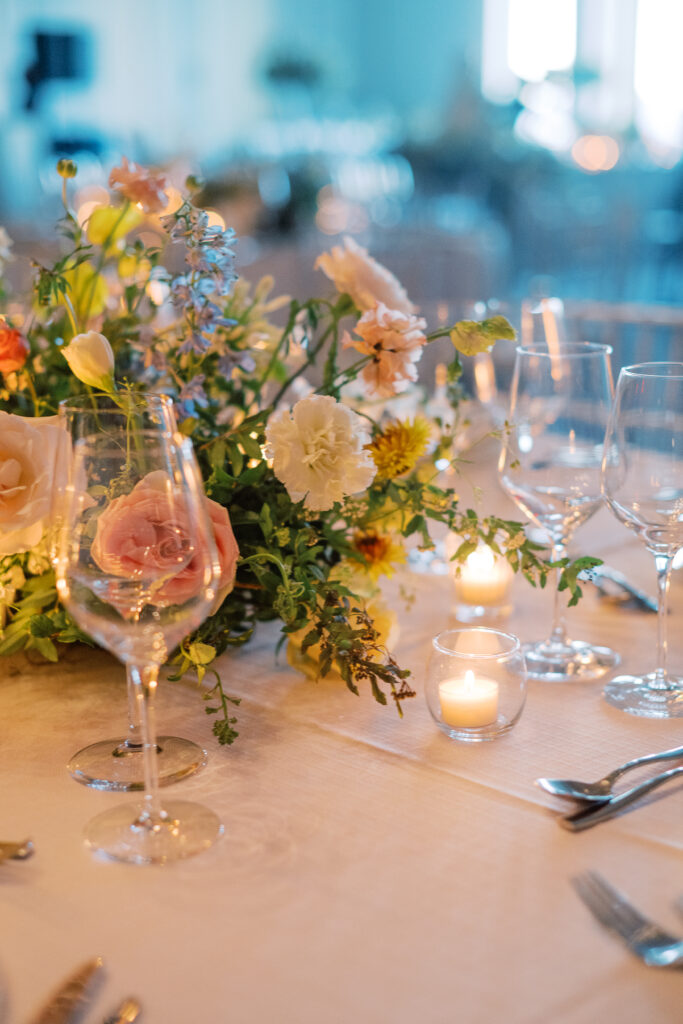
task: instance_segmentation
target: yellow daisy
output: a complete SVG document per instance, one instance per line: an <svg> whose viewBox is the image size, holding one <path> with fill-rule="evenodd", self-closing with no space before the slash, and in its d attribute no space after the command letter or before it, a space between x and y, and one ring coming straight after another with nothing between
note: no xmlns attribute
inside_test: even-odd
<svg viewBox="0 0 683 1024"><path fill-rule="evenodd" d="M406 559L406 550L401 544L396 543L390 535L381 533L375 530L357 531L353 540L353 546L363 557L366 563L365 568L369 576L375 581L382 573L389 577L393 575L395 565L404 563Z"/></svg>
<svg viewBox="0 0 683 1024"><path fill-rule="evenodd" d="M431 424L422 417L418 416L413 420L398 420L388 426L367 446L376 465L378 478L391 479L402 475L412 470L427 448L431 432Z"/></svg>

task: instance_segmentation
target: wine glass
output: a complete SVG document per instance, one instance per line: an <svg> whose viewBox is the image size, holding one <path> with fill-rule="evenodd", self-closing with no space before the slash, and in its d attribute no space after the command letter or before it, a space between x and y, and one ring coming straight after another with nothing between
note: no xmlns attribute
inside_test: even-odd
<svg viewBox="0 0 683 1024"><path fill-rule="evenodd" d="M58 596L80 627L129 667L139 714L143 746L144 801L141 806L124 804L100 814L86 827L86 840L91 848L116 859L141 863L160 863L192 855L211 845L223 829L211 810L187 801L159 802L154 704L159 668L182 639L200 624L212 608L221 574L200 478L189 441L161 431L129 429L122 444L120 436L104 430L74 441L70 482L64 491L56 547L55 566Z"/></svg>
<svg viewBox="0 0 683 1024"><path fill-rule="evenodd" d="M518 506L551 540L553 562L564 558L574 530L595 513L601 504L600 473L604 436L613 390L608 347L579 341L552 348L544 345L519 346L516 355L511 394L510 421L505 431L499 466L501 484ZM612 669L620 659L611 649L567 638L561 596L556 585L552 629L549 639L524 646L529 677L553 681L596 678Z"/></svg>
<svg viewBox="0 0 683 1024"><path fill-rule="evenodd" d="M606 434L602 474L603 495L613 514L639 537L655 558L659 601L656 669L641 676L623 675L610 680L603 693L609 704L635 715L657 718L683 717L683 677L670 673L667 664L667 607L673 559L683 550L683 363L664 362L641 364L623 368L619 376L614 404Z"/></svg>
<svg viewBox="0 0 683 1024"><path fill-rule="evenodd" d="M102 431L124 442L124 434L131 430L157 431L171 437L177 427L171 399L162 395L124 391L116 395L90 394L63 400L58 407L58 418L72 440ZM143 746L134 686L130 666L126 666L128 725L125 736L97 741L76 752L67 764L67 769L76 781L95 788L122 791L138 791L144 788L142 757ZM159 785L167 785L186 777L205 765L207 760L206 750L190 740L176 736L162 735L157 740L157 758ZM61 497L54 493L55 504Z"/></svg>

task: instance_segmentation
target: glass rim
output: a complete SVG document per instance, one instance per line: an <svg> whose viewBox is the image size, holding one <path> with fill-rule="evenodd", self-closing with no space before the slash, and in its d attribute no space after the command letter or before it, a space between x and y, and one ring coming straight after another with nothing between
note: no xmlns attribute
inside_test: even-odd
<svg viewBox="0 0 683 1024"><path fill-rule="evenodd" d="M556 349L551 350L547 344L536 342L516 346L516 353L522 355L532 355L551 359L574 358L583 355L610 355L614 352L612 346L607 344L583 341L561 342Z"/></svg>
<svg viewBox="0 0 683 1024"><path fill-rule="evenodd" d="M683 362L677 361L662 361L658 362L648 362L622 367L620 375L631 377L643 377L672 380L683 379ZM664 367L676 368L677 372L661 372Z"/></svg>
<svg viewBox="0 0 683 1024"><path fill-rule="evenodd" d="M92 406L93 399L96 402L105 398L109 399L114 407L107 411L115 412L120 411L123 415L128 411L120 406L116 408L117 403L115 395L105 392L96 392L92 394L84 394L62 399L58 404L58 409L74 409L79 410L84 408L88 411L93 411ZM135 400L139 399L150 400L169 407L173 407L173 399L165 394L152 393L141 390L131 389L116 394L124 401L127 395Z"/></svg>
<svg viewBox="0 0 683 1024"><path fill-rule="evenodd" d="M475 660L490 661L509 657L521 652L521 643L518 637L508 632L488 627L464 627L466 628L444 630L431 639L433 647L441 653L453 656ZM492 634L510 641L511 645L509 650L491 653L461 652L442 646L442 638L474 632Z"/></svg>

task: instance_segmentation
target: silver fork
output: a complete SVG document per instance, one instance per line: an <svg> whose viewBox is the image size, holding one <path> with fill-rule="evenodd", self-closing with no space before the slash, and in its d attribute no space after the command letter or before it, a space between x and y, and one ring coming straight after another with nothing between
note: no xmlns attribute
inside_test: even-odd
<svg viewBox="0 0 683 1024"><path fill-rule="evenodd" d="M655 923L642 915L619 890L615 888L596 872L588 871L573 878L572 883L579 896L597 920L604 926L619 936L633 953L649 966L662 967L683 967L683 940L663 930Z"/></svg>

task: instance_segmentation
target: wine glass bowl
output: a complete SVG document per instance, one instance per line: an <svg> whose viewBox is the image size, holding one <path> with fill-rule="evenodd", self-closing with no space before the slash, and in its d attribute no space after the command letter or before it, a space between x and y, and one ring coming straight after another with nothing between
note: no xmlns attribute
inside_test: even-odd
<svg viewBox="0 0 683 1024"><path fill-rule="evenodd" d="M612 398L612 382L608 346L580 342L549 345L535 344L517 347L512 386L509 422L505 429L499 465L500 483L516 504L552 541L552 561L560 562L575 531L602 505L601 472L604 436ZM595 678L611 670L618 662L618 655L606 648L567 638L559 595L556 588L553 626L549 639L523 646L529 677L555 681Z"/></svg>
<svg viewBox="0 0 683 1024"><path fill-rule="evenodd" d="M657 666L653 671L640 675L621 675L610 681L604 691L607 702L634 715L658 718L683 717L683 677L670 673L668 665L667 621L670 580L674 558L683 548L683 363L641 363L621 370L606 435L602 474L602 488L607 505L618 520L635 533L654 556L659 591Z"/></svg>
<svg viewBox="0 0 683 1024"><path fill-rule="evenodd" d="M180 641L203 621L213 605L221 572L198 470L189 443L178 435L132 429L124 437L107 431L78 438L74 444L70 482L63 497L60 532L56 542L55 566L58 595L76 622L129 668L140 718L145 796L142 807L126 805L100 815L89 824L86 833L89 846L117 859L146 863L183 858L208 847L221 832L220 822L209 810L182 800L160 805L153 701L160 667Z"/></svg>
<svg viewBox="0 0 683 1024"><path fill-rule="evenodd" d="M80 438L92 435L106 436L125 445L133 431L144 431L171 438L177 429L172 400L168 397L129 390L112 395L90 394L69 398L60 403L58 410L59 421L64 426L71 445ZM127 692L128 724L125 735L97 741L77 751L69 760L67 768L76 781L94 788L121 791L141 791L144 786L142 763L142 745L133 680L127 667ZM161 735L157 744L157 762L160 785L167 785L189 776L205 765L207 758L205 750L196 743L185 738L171 735ZM57 536L61 497L56 491L54 497L52 538ZM68 477L67 466L58 475ZM54 563L54 543L51 557ZM97 586L106 585L101 580Z"/></svg>

